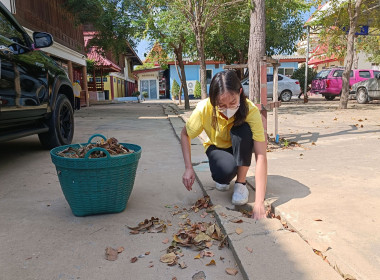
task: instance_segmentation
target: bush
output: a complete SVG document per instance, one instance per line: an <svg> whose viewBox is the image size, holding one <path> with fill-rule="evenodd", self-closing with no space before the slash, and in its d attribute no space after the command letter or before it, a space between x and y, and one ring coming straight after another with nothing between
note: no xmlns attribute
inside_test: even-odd
<svg viewBox="0 0 380 280"><path fill-rule="evenodd" d="M302 63L301 67L294 71L293 75L291 77L292 79L296 79L299 80L302 93L303 91L304 93L305 77L305 69L306 65ZM308 88L312 81L315 77L317 73L314 69L309 67L308 72L308 76L307 80Z"/></svg>
<svg viewBox="0 0 380 280"><path fill-rule="evenodd" d="M171 95L174 97L178 97L179 95L180 86L179 85L176 80L174 80L172 86L171 91Z"/></svg>
<svg viewBox="0 0 380 280"><path fill-rule="evenodd" d="M138 97L140 95L140 91L135 91L137 92L133 92L132 95L134 97Z"/></svg>
<svg viewBox="0 0 380 280"><path fill-rule="evenodd" d="M149 96L148 92L144 91L143 90L142 95L144 98L144 99L149 97Z"/></svg>
<svg viewBox="0 0 380 280"><path fill-rule="evenodd" d="M199 81L196 81L194 91L194 98L200 99L201 97L201 85Z"/></svg>

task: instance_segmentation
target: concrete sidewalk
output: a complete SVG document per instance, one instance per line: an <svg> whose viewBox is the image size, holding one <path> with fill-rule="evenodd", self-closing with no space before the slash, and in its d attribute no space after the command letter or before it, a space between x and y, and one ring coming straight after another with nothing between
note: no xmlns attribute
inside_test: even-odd
<svg viewBox="0 0 380 280"><path fill-rule="evenodd" d="M277 215L281 216L282 222L297 232L297 236L306 244L305 250L313 254L313 248L320 255L319 260L333 268L337 273L348 279L377 279L380 274L380 227L378 222L380 217L380 192L379 188L380 172L378 161L380 130L380 107L378 102L360 105L353 101L349 101L349 109L340 111L336 109L339 101L329 102L313 96L308 104L298 101L282 104L279 115L279 136L287 139L287 143L296 142L296 146L278 148L272 145L268 153L268 176L267 201ZM204 187L215 201L228 205L230 197L215 191L207 173L207 159L197 158L197 152L194 159L195 167ZM268 112L268 134L273 127L273 116ZM191 112L179 110L179 114L183 120L187 119ZM248 182L254 187L253 167ZM333 279L319 274L320 279ZM254 191L250 196L250 201L254 201ZM242 270L247 272L247 266L242 265ZM311 264L315 268L317 261ZM282 245L292 244L286 242Z"/></svg>

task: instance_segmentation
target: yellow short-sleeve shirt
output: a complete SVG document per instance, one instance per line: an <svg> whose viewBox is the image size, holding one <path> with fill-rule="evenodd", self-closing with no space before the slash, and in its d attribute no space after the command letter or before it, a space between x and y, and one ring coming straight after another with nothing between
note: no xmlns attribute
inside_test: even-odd
<svg viewBox="0 0 380 280"><path fill-rule="evenodd" d="M186 123L186 127L187 133L191 139L195 138L204 130L208 137L207 141L203 143L206 151L210 145L214 145L219 148L228 148L232 146L230 135L230 131L233 126L234 116L227 120L217 111L218 125L219 130L215 130L212 126L212 114L213 106L208 98L199 102L190 117ZM246 101L249 111L246 120L251 129L254 141L264 142L265 140L264 130L260 113L257 107L250 100L246 99Z"/></svg>

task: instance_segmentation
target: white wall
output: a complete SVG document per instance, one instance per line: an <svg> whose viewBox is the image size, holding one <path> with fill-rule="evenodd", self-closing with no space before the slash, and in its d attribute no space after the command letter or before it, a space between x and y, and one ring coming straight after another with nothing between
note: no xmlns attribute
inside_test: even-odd
<svg viewBox="0 0 380 280"><path fill-rule="evenodd" d="M12 0L0 0L0 1L7 9L13 13L15 13L15 5L14 0L10 1Z"/></svg>

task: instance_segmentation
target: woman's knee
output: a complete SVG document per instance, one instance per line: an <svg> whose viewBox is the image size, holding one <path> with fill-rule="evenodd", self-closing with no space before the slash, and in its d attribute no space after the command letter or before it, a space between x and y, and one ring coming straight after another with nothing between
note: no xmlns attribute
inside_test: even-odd
<svg viewBox="0 0 380 280"><path fill-rule="evenodd" d="M212 172L212 177L215 182L222 184L229 184L236 175L237 173L237 166L235 165L234 167L229 169L230 170L214 170L214 172Z"/></svg>

